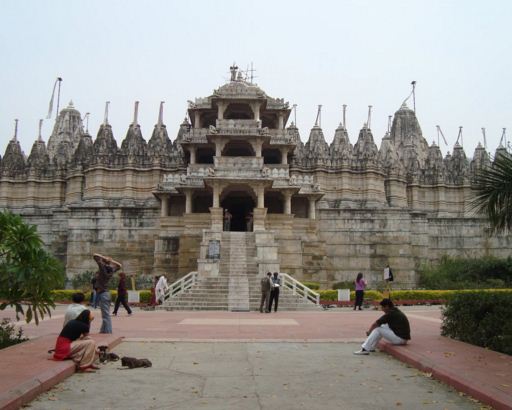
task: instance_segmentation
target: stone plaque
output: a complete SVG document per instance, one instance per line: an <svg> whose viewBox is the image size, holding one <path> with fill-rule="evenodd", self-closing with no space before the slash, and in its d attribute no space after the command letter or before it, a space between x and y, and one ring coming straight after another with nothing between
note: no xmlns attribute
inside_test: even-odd
<svg viewBox="0 0 512 410"><path fill-rule="evenodd" d="M220 241L218 240L210 240L208 246L208 251L207 258L210 259L220 259Z"/></svg>

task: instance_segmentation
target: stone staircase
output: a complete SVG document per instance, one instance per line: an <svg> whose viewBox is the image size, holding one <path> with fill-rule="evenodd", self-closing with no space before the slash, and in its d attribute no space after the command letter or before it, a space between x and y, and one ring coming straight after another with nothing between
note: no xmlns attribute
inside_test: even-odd
<svg viewBox="0 0 512 410"><path fill-rule="evenodd" d="M166 300L159 308L167 310L214 310L247 312L259 310L261 293L260 288L260 278L258 274L257 251L253 232L222 232L219 271L218 276L206 277L200 277L192 287ZM318 310L319 307L303 298L293 294L290 289L282 288L280 292L279 310Z"/></svg>

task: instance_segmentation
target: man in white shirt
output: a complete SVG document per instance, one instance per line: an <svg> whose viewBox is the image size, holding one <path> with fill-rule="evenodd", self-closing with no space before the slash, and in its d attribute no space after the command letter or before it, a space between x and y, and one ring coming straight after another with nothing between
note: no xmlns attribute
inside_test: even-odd
<svg viewBox="0 0 512 410"><path fill-rule="evenodd" d="M67 322L71 320L76 319L81 312L87 308L83 304L85 299L85 295L81 292L77 292L72 295L72 299L73 303L69 305L65 313L64 320L64 327Z"/></svg>

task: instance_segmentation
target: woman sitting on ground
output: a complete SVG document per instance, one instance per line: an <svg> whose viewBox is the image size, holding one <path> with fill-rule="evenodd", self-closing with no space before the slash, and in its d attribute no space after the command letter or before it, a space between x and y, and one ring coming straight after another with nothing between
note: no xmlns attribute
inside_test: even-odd
<svg viewBox="0 0 512 410"><path fill-rule="evenodd" d="M56 341L55 351L53 356L54 360L60 360L71 359L76 363L77 370L86 371L90 371L98 368L95 364L97 357L96 344L94 340L88 338L90 327L90 323L93 319L92 313L88 310L84 310L79 314L77 318L67 322Z"/></svg>

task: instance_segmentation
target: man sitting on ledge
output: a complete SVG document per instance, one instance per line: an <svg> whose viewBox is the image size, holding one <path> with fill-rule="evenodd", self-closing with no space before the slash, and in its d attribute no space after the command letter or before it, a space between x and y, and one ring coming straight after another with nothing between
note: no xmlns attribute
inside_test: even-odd
<svg viewBox="0 0 512 410"><path fill-rule="evenodd" d="M385 314L374 322L366 333L368 337L362 345L362 349L353 353L357 355L367 355L371 352L375 351L375 348L380 339L383 338L387 340L394 345L405 345L410 338L410 327L409 322L405 314L395 307L391 299L383 299L380 303L382 309Z"/></svg>

